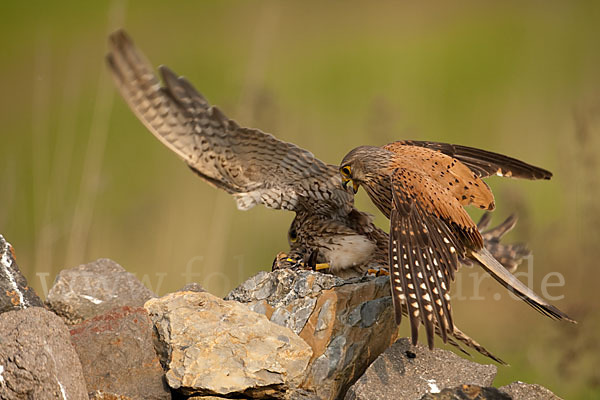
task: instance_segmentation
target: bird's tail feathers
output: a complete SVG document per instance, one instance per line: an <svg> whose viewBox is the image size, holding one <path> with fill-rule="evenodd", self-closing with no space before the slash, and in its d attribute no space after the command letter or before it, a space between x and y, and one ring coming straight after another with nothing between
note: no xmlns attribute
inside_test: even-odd
<svg viewBox="0 0 600 400"><path fill-rule="evenodd" d="M493 257L487 249L484 248L476 252L473 252L472 255L481 265L484 269L494 277L497 281L539 312L551 318L558 320L565 320L573 323L577 322L557 308L546 301L535 293L513 275Z"/></svg>
<svg viewBox="0 0 600 400"><path fill-rule="evenodd" d="M507 363L497 356L490 352L476 341L464 333L454 325L454 331L450 334L449 343L454 346L458 347L463 353L470 354L461 347L456 341L460 342L469 348L473 349L485 356L497 362L502 365L508 365Z"/></svg>

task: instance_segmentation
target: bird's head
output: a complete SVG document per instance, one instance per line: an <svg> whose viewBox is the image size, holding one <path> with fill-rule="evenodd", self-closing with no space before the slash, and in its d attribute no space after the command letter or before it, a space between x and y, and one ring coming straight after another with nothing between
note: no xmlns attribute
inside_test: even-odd
<svg viewBox="0 0 600 400"><path fill-rule="evenodd" d="M357 193L359 186L359 185L358 181L354 180L353 175L353 169L352 165L348 164L346 165L342 165L340 168L340 173L342 177L342 184L344 188L345 189L346 189L349 182L353 183L352 184L353 192Z"/></svg>
<svg viewBox="0 0 600 400"><path fill-rule="evenodd" d="M351 181L354 193L358 191L359 186L366 181L370 172L374 166L372 165L374 160L381 151L381 150L386 151L379 147L369 146L361 146L354 149L347 154L342 161L339 170L342 177L342 183L345 189Z"/></svg>

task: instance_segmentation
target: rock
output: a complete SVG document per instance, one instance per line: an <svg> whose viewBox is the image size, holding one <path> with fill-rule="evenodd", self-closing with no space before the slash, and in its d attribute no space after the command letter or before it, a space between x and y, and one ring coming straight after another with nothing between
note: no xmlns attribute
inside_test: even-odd
<svg viewBox="0 0 600 400"><path fill-rule="evenodd" d="M542 386L537 384L530 384L518 381L498 388L503 392L511 396L513 400L563 400L557 396L549 390Z"/></svg>
<svg viewBox="0 0 600 400"><path fill-rule="evenodd" d="M164 372L154 349L153 338L153 325L144 308L132 308L124 306L70 327L71 339L81 361L88 391L99 391L102 395L95 395L99 398L164 399L171 399L171 394L164 380Z"/></svg>
<svg viewBox="0 0 600 400"><path fill-rule="evenodd" d="M16 262L14 251L11 245L0 234L0 313L8 311L21 309L34 306L37 307L43 307L43 303L32 288L28 286L26 279L22 274Z"/></svg>
<svg viewBox="0 0 600 400"><path fill-rule="evenodd" d="M223 400L228 398L213 396L191 396L193 397L189 397L185 400ZM235 398L238 400L250 400L247 398Z"/></svg>
<svg viewBox="0 0 600 400"><path fill-rule="evenodd" d="M75 324L87 319L103 314L117 307L125 306L140 307L148 300L157 296L148 289L132 274L110 259L99 259L93 262L73 268L61 271L57 277L53 286L50 290L46 301L49 307L60 316L69 324Z"/></svg>
<svg viewBox="0 0 600 400"><path fill-rule="evenodd" d="M397 331L392 311L388 277L355 279L346 281L335 276L309 271L296 271L281 269L268 273L262 272L251 278L229 294L226 298L246 303L254 311L264 314L273 322L292 329L311 346L313 353L308 374L301 388L321 399L336 399L345 392L350 384L360 377L370 363L396 339Z"/></svg>
<svg viewBox="0 0 600 400"><path fill-rule="evenodd" d="M223 397L211 396L191 396L193 397L189 397L185 400L222 400L227 399ZM237 398L235 399L242 400L250 400L247 398Z"/></svg>
<svg viewBox="0 0 600 400"><path fill-rule="evenodd" d="M199 283L193 282L187 284L178 291L184 292L183 291L202 292L206 292L206 291Z"/></svg>
<svg viewBox="0 0 600 400"><path fill-rule="evenodd" d="M212 395L232 397L253 397L284 398L304 380L308 363L312 355L310 347L299 337L290 330L268 321L264 316L249 310L246 306L234 301L226 301L205 292L175 292L158 299L149 300L145 305L158 333L168 367L166 378L170 387L186 395Z"/></svg>
<svg viewBox="0 0 600 400"><path fill-rule="evenodd" d="M412 346L408 338L401 338L382 354L376 360L348 391L345 400L388 399L418 399L428 393L436 393L445 388L450 388L464 384L472 384L482 386L491 386L498 369L493 365L481 365L462 358L449 351L438 349L431 351L427 348L422 346Z"/></svg>
<svg viewBox="0 0 600 400"><path fill-rule="evenodd" d="M89 400L133 400L133 399L127 396L123 395L115 395L117 394L101 391L95 391L89 394Z"/></svg>
<svg viewBox="0 0 600 400"><path fill-rule="evenodd" d="M0 399L87 399L88 397L81 365L70 339L69 331L62 320L52 312L40 307L32 307L21 310L7 312L0 315Z"/></svg>
<svg viewBox="0 0 600 400"><path fill-rule="evenodd" d="M510 396L493 387L483 387L476 385L463 385L453 388L447 388L442 390L438 393L429 393L420 398L422 400L512 400Z"/></svg>

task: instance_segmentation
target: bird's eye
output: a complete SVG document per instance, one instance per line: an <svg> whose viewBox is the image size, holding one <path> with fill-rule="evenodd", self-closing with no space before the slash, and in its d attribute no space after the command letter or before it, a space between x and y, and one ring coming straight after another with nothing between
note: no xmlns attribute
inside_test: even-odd
<svg viewBox="0 0 600 400"><path fill-rule="evenodd" d="M350 166L343 166L340 171L343 176L346 177L350 177L351 173L351 169Z"/></svg>
<svg viewBox="0 0 600 400"><path fill-rule="evenodd" d="M292 242L296 242L298 238L297 233L295 229L290 229L289 234L288 232L289 240Z"/></svg>

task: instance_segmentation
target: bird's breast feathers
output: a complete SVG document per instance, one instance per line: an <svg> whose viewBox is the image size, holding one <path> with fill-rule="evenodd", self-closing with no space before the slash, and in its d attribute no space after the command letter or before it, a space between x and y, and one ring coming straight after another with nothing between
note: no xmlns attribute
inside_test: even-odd
<svg viewBox="0 0 600 400"><path fill-rule="evenodd" d="M333 273L368 262L371 258L373 253L376 249L376 244L363 235L345 235L335 237L329 245L321 250L323 256L330 265L331 271Z"/></svg>

